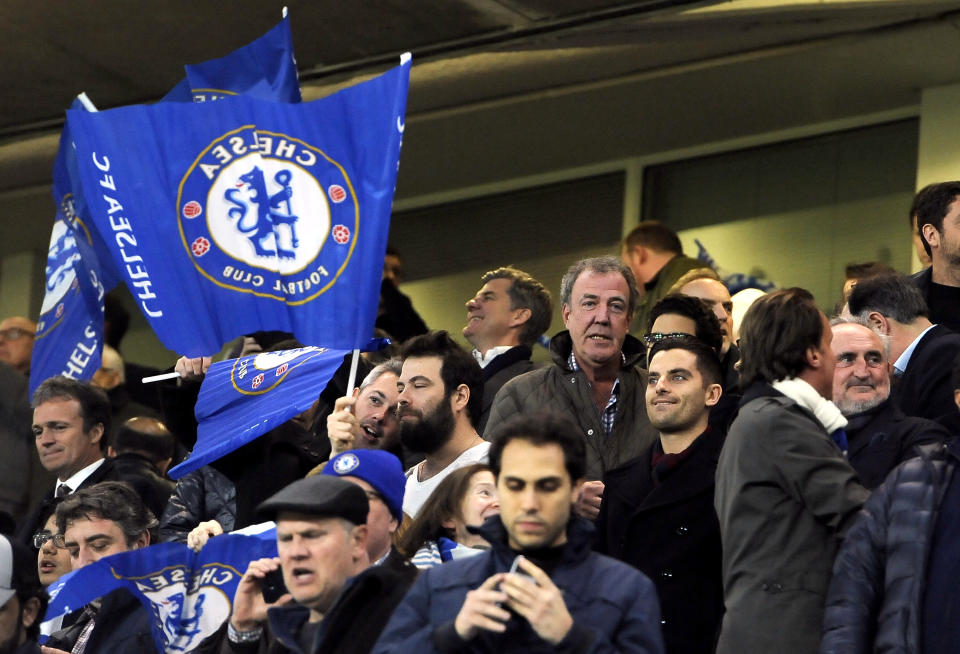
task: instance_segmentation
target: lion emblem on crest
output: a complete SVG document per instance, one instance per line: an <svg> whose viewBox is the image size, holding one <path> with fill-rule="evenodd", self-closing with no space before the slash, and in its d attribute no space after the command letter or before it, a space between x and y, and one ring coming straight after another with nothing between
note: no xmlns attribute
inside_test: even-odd
<svg viewBox="0 0 960 654"><path fill-rule="evenodd" d="M239 176L239 182L236 187L225 190L224 198L232 205L227 212L228 217L236 221L236 229L246 236L253 246L257 257L276 257L290 259L296 258L296 249L299 244L296 231L298 216L293 214L291 204L293 193L291 186L292 172L281 168L272 179L282 188L273 194L268 193L265 175L259 166L255 165L250 171ZM281 235L278 228L285 225L289 231L289 248L282 247ZM274 247L270 248L268 242L272 235ZM256 205L255 211L250 211L250 203Z"/></svg>

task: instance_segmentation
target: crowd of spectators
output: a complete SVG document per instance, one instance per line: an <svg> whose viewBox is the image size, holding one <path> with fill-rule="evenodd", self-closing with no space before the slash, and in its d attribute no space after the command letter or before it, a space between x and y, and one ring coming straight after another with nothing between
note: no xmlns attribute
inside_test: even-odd
<svg viewBox="0 0 960 654"><path fill-rule="evenodd" d="M101 368L90 383L59 377L43 380L28 400L26 390L35 325L23 316L0 321L0 441L0 652L33 653L42 637L46 654L155 651L150 614L123 588L54 620L43 621L47 587L64 574L118 553L175 541L199 551L223 534L266 520L275 521L277 556L250 561L219 629L191 652L634 652L684 654L759 652L951 652L960 640L957 601L960 481L954 473L960 452L960 235L960 181L921 189L908 216L930 267L909 277L875 261L848 265L840 302L829 317L806 289L788 288L756 296L745 314L717 272L684 254L678 236L664 225L646 221L625 237L618 254L573 261L557 286L563 329L549 338L550 363L535 365L532 352L550 324L554 301L545 283L510 265L483 274L478 292L466 301L465 350L445 331L430 331L399 287L403 261L391 250L385 260L377 327L396 342L386 353L363 355L357 388L348 388L348 359L306 412L175 482L166 473L187 455L197 434L191 411L211 357L179 360L179 379L135 394L126 381L144 369L124 362L119 345L129 317L111 305ZM260 331L237 342L233 356L300 346L288 334Z"/></svg>

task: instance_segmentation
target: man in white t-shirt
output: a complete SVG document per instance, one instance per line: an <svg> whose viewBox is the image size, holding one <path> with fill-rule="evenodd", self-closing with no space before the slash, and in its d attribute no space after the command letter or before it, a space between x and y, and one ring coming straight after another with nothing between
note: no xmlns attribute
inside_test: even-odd
<svg viewBox="0 0 960 654"><path fill-rule="evenodd" d="M413 518L440 482L453 470L476 462L486 462L489 444L478 435L476 426L481 411L483 387L482 371L475 359L452 340L446 331L438 331L415 337L405 343L402 350L403 368L398 383L399 398L397 414L400 422L401 441L406 449L425 454L425 460L408 470L402 511Z"/></svg>

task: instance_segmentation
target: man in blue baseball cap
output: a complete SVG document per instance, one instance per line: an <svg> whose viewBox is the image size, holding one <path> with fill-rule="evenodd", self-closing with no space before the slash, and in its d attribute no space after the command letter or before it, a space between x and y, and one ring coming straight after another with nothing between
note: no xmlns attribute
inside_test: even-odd
<svg viewBox="0 0 960 654"><path fill-rule="evenodd" d="M383 450L361 449L342 452L325 464L321 474L341 477L360 486L365 492L369 501L369 511L366 522L368 534L367 549L371 565L384 565L396 569L407 569L408 565L403 556L392 546L392 539L403 519L402 506L406 479L401 462L395 455Z"/></svg>

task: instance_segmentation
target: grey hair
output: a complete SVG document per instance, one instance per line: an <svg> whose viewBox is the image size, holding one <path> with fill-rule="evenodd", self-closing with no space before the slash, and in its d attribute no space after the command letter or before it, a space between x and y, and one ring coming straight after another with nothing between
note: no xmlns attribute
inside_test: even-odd
<svg viewBox="0 0 960 654"><path fill-rule="evenodd" d="M830 320L831 327L846 324L853 324L865 327L878 336L882 344L885 359L889 364L890 354L890 336L879 331L862 315L856 315L854 316L836 316Z"/></svg>
<svg viewBox="0 0 960 654"><path fill-rule="evenodd" d="M392 373L399 378L402 370L402 361L398 358L392 358L374 367L365 377L362 381L359 387L362 390L375 382L382 375L386 373Z"/></svg>
<svg viewBox="0 0 960 654"><path fill-rule="evenodd" d="M608 255L604 256L582 259L574 263L567 271L562 278L560 292L562 304L569 306L573 286L580 275L586 271L602 274L611 273L618 273L623 276L629 286L629 299L628 314L632 315L639 302L640 295L635 277L631 269L614 256Z"/></svg>

